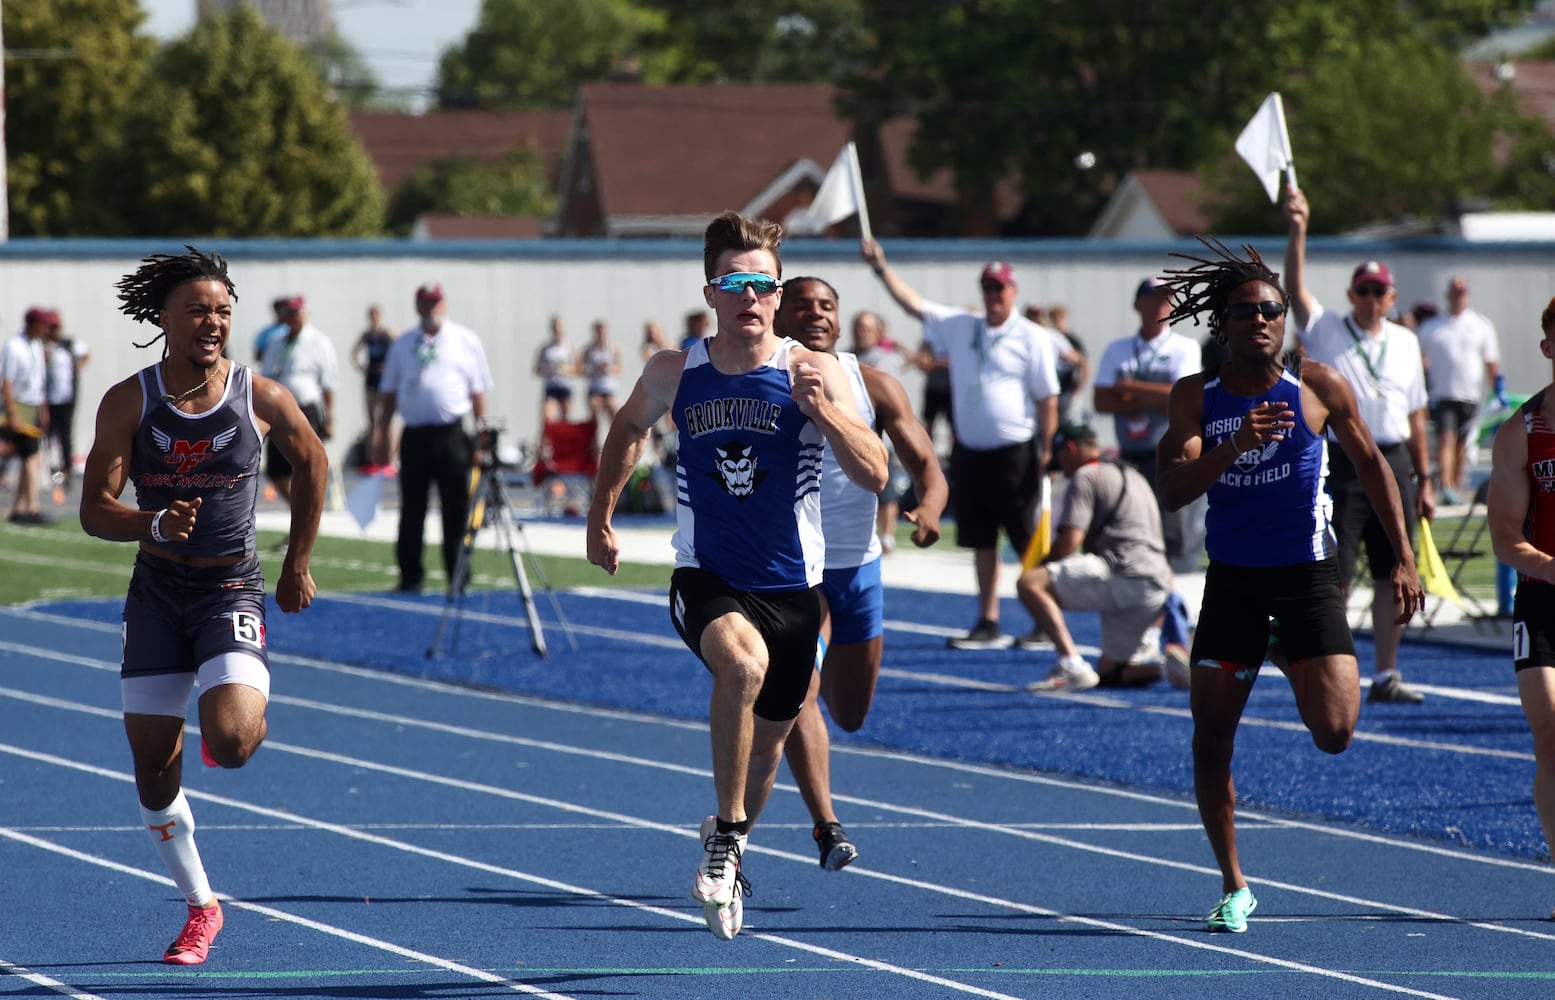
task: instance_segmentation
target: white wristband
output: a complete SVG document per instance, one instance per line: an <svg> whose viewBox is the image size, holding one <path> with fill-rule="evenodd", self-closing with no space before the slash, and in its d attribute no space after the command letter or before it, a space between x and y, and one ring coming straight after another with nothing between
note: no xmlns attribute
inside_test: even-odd
<svg viewBox="0 0 1555 1000"><path fill-rule="evenodd" d="M160 527L160 522L163 516L167 513L167 509L165 508L156 512L153 517L150 530L153 541L160 543L165 543L169 540L161 534Z"/></svg>

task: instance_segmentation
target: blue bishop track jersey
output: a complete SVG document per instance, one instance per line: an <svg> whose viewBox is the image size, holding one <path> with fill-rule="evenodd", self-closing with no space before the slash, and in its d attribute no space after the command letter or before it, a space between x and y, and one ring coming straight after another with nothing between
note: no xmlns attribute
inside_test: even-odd
<svg viewBox="0 0 1555 1000"><path fill-rule="evenodd" d="M165 402L159 363L139 372L143 397L142 415L133 437L129 476L135 487L139 510L156 512L176 501L203 497L192 536L187 541L158 543L163 548L183 555L214 557L241 555L255 552L255 514L263 437L253 411L251 369L231 362L224 393L218 404L202 414L188 414Z"/></svg>
<svg viewBox="0 0 1555 1000"><path fill-rule="evenodd" d="M797 342L786 338L765 363L747 374L725 375L716 370L706 353L711 337L689 347L672 411L679 435L677 458L677 528L673 540L678 566L698 567L713 573L734 589L751 592L803 590L820 584L824 560L820 497L824 437L792 399L788 357Z"/></svg>
<svg viewBox="0 0 1555 1000"><path fill-rule="evenodd" d="M1302 413L1300 380L1287 367L1274 387L1254 399L1235 395L1226 390L1217 376L1206 378L1202 412L1203 454L1230 438L1247 412L1260 402L1278 400L1294 411L1294 426L1280 439L1241 454L1208 491L1209 506L1206 523L1206 549L1212 561L1244 567L1286 566L1317 561L1334 555L1335 541L1331 526L1332 503L1325 488L1327 473L1327 442L1311 431Z"/></svg>

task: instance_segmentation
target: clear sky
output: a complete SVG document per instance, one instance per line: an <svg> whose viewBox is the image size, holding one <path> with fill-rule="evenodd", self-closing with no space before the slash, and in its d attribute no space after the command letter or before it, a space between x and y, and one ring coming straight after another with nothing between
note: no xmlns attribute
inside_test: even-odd
<svg viewBox="0 0 1555 1000"><path fill-rule="evenodd" d="M342 36L364 56L383 87L390 90L413 90L419 92L414 107L421 108L435 76L438 58L444 48L461 40L477 20L482 0L334 0L333 5L337 26ZM144 29L160 38L177 37L191 28L195 19L196 0L138 0L148 16Z"/></svg>

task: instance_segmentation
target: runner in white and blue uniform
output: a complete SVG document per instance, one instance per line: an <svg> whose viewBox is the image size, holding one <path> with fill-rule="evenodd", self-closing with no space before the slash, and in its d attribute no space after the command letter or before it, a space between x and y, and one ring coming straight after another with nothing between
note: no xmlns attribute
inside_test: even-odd
<svg viewBox="0 0 1555 1000"><path fill-rule="evenodd" d="M615 506L660 417L671 412L679 432L676 557L669 598L674 627L713 676L710 716L717 812L702 821L703 854L692 889L715 936L728 940L740 931L747 882L740 866L749 830L769 797L785 740L808 690L820 628L819 585L824 557L819 493L822 443L829 444L849 477L873 493L885 488L887 456L878 436L859 418L845 377L835 358L783 339L771 327L780 299L780 226L727 212L707 226L704 243L704 298L717 316L717 334L712 339L654 356L611 424L601 455L587 530L588 559L614 574L621 554L611 522Z"/></svg>
<svg viewBox="0 0 1555 1000"><path fill-rule="evenodd" d="M735 589L759 593L804 591L819 584L824 563L820 493L823 442L820 432L790 398L789 354L796 342L780 340L772 354L753 371L736 375L723 375L709 359L709 342L705 338L684 351L684 367L672 409L679 434L677 461L677 529L673 538L677 566L711 573Z"/></svg>
<svg viewBox="0 0 1555 1000"><path fill-rule="evenodd" d="M882 547L876 530L878 497L852 483L828 447L822 474L821 499L826 561L822 585L823 607L821 672L813 677L806 703L785 745L785 756L812 817L812 833L823 869L837 871L858 856L836 815L830 789L829 760L830 739L818 699L823 698L833 720L848 733L860 729L870 709L880 668L883 644ZM887 434L912 477L917 505L903 515L915 526L913 541L923 548L939 539L939 519L948 499L948 487L930 439L900 383L885 371L864 365L851 353L834 351L841 329L836 290L820 278L796 277L785 283L783 301L776 319L777 333L796 339L813 350L833 353L847 375L862 422Z"/></svg>
<svg viewBox="0 0 1555 1000"><path fill-rule="evenodd" d="M1289 299L1275 276L1250 247L1245 261L1220 244L1205 242L1217 256L1178 273L1169 281L1176 303L1171 320L1207 316L1211 333L1225 341L1230 357L1215 370L1184 377L1170 391L1168 429L1158 449L1158 494L1163 505L1176 509L1208 493L1207 542L1210 561L1192 654L1191 695L1195 791L1202 820L1222 874L1222 897L1207 919L1208 930L1242 932L1257 903L1241 871L1236 844L1231 766L1236 730L1268 645L1271 618L1278 620L1288 676L1303 721L1318 748L1334 755L1348 748L1359 713L1359 680L1354 645L1348 628L1325 487L1327 431L1353 462L1399 558L1391 580L1406 622L1423 601L1396 486L1344 379L1327 366L1310 360L1288 368L1282 356Z"/></svg>

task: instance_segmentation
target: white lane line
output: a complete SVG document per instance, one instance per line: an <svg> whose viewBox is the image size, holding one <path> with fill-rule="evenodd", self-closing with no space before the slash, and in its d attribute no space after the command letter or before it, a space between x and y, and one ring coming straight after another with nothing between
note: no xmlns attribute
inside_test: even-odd
<svg viewBox="0 0 1555 1000"><path fill-rule="evenodd" d="M661 648L683 649L684 645L678 637L671 635L659 635L637 631L598 627L569 622L568 627L573 633ZM441 604L433 605L389 598L361 596L339 592L328 595L326 599L348 604L412 613L427 617L443 615L445 606ZM508 615L477 611L465 607L460 613L463 620L528 629L527 619ZM553 623L548 623L548 627L555 627Z"/></svg>
<svg viewBox="0 0 1555 1000"><path fill-rule="evenodd" d="M207 792L185 789L189 797L370 844L584 898L595 900L705 928L703 915L691 914L613 896L596 890L358 830L348 827ZM743 936L771 942L819 956L942 987L956 992L999 1000L1021 999L927 973L755 930ZM496 976L402 948L241 900L233 900L235 905L417 959L540 996L556 996ZM696 832L623 815L588 810L569 803L507 792L503 797L547 804L567 812L590 814L617 820L624 825L696 839ZM0 835L83 861L170 885L174 884L168 878L86 854L0 827ZM0 752L121 782L134 783L132 775L0 743ZM266 743L271 749L410 778L420 773L284 744ZM499 795L508 790L445 778L454 786ZM988 902L987 898L966 892L964 898Z"/></svg>
<svg viewBox="0 0 1555 1000"><path fill-rule="evenodd" d="M577 1000L564 994L558 994L511 980L505 977L423 952L405 948L382 939L367 936L270 907L244 901L219 893L218 897L224 905L255 913L398 956L420 962L479 981L505 987L512 991L551 1000ZM166 876L79 851L0 826L0 837L63 856L72 860L93 865L176 889L172 879ZM82 765L77 769L120 780L127 776ZM70 763L45 755L20 754L47 763Z"/></svg>
<svg viewBox="0 0 1555 1000"><path fill-rule="evenodd" d="M474 689L316 659L276 655L272 659L395 686L403 686L450 696L511 703L539 709L702 732L707 725L613 709L594 708L501 692ZM1093 785L1017 771L903 753L837 745L832 752L907 761L920 766L961 771L980 776L1038 784L1195 810L1194 803L1155 794ZM1239 818L1261 819L1269 823L1496 867L1516 868L1548 877L1555 873L1551 866L1471 853L1457 849L1426 844L1412 838L1395 839L1342 828L1239 810ZM0 649L117 673L118 664L0 640ZM1414 740L1375 736L1375 742L1426 750L1453 750L1454 746ZM1187 718L1187 711L1156 706L1143 707L1108 699L1106 705ZM1244 717L1243 723L1306 733L1300 724ZM536 745L540 748L593 755L601 751L584 751L570 745ZM523 738L491 733L481 737L528 746ZM1532 753L1496 752L1488 755L1533 761ZM833 796L838 801L890 809L895 806L868 803L845 796ZM431 728L440 724L412 718L406 724ZM798 791L794 787L780 782L775 787L786 792ZM359 711L332 705L328 710L342 712ZM1093 692L1055 697L1086 698ZM696 776L708 776L710 771L690 769ZM651 765L671 769L669 763L655 762ZM63 624L74 624L74 619L62 619ZM306 702L291 700L300 707Z"/></svg>
<svg viewBox="0 0 1555 1000"><path fill-rule="evenodd" d="M1432 1000L1456 999L1336 970L1099 919L1068 914L1035 905L878 871L849 868L846 873L991 907L1195 949L1308 974ZM288 822L302 823L321 831L439 861L485 872L694 924L702 923L699 917L616 897L593 890L313 819L206 792L185 789L190 797ZM364 770L620 822L624 826L695 840L698 834L682 827L502 788L267 740L269 749ZM976 987L776 935L752 931L748 936L834 959L848 961L978 996L1004 997ZM115 780L133 782L133 776L1 743L0 752ZM805 855L751 845L751 851L809 866L814 862ZM1468 923L1442 914L1377 904L1368 904L1439 922ZM1157 864L1146 856L1103 850L1096 853ZM1031 835L1031 839L1063 846L1080 846L1056 838ZM1172 862L1165 866L1211 874L1202 867ZM1362 905L1367 901L1338 897Z"/></svg>
<svg viewBox="0 0 1555 1000"><path fill-rule="evenodd" d="M24 979L40 987L60 994L73 1000L105 1000L96 994L77 992L75 988L42 974L35 972L0 958L0 975L9 975Z"/></svg>

